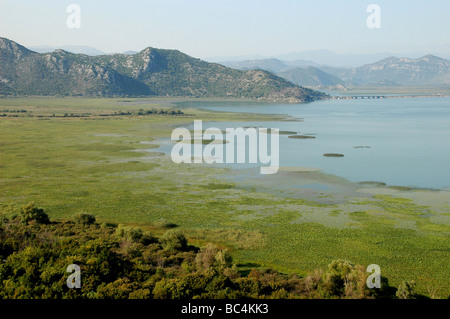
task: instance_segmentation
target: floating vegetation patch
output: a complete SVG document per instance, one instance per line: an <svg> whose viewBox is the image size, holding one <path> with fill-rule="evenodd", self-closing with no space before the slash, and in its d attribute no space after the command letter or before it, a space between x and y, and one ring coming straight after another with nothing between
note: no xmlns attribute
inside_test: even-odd
<svg viewBox="0 0 450 319"><path fill-rule="evenodd" d="M230 132L228 130L212 129L211 128L207 130L191 130L190 132L191 136L197 137L201 137L205 134L225 134Z"/></svg>
<svg viewBox="0 0 450 319"><path fill-rule="evenodd" d="M292 224L307 224L314 223L319 224L328 228L338 229L353 228L357 228L361 226L356 223L350 218L349 214L344 214L341 210L337 209L331 209L327 208L319 209L309 210L305 207L297 218L290 222Z"/></svg>
<svg viewBox="0 0 450 319"><path fill-rule="evenodd" d="M214 183L210 183L206 185L200 185L200 187L211 190L213 190L230 189L234 187L233 185L229 184Z"/></svg>
<svg viewBox="0 0 450 319"><path fill-rule="evenodd" d="M279 134L282 135L295 135L298 133L294 131L279 131Z"/></svg>
<svg viewBox="0 0 450 319"><path fill-rule="evenodd" d="M166 154L162 152L148 151L148 154L147 152L146 157L154 157L165 156Z"/></svg>
<svg viewBox="0 0 450 319"><path fill-rule="evenodd" d="M390 189L392 189L404 191L408 191L413 190L411 187L403 186L389 186Z"/></svg>
<svg viewBox="0 0 450 319"><path fill-rule="evenodd" d="M357 219L358 220L362 219L366 219L370 217L370 216L367 212L363 211L355 211L348 214L353 218Z"/></svg>
<svg viewBox="0 0 450 319"><path fill-rule="evenodd" d="M148 171L161 166L155 163L145 163L133 161L130 161L126 163L121 163L99 164L86 167L80 169L80 172L87 174L102 174L109 173L130 172L139 172Z"/></svg>
<svg viewBox="0 0 450 319"><path fill-rule="evenodd" d="M315 136L305 135L292 135L288 136L288 138L295 139L313 139L317 138Z"/></svg>
<svg viewBox="0 0 450 319"><path fill-rule="evenodd" d="M185 139L183 140L173 141L174 143L191 144L195 144L195 142L200 143L204 145L213 144L226 144L230 142L227 140L209 139Z"/></svg>
<svg viewBox="0 0 450 319"><path fill-rule="evenodd" d="M426 217L431 215L430 211L428 207L414 204L413 200L404 198L390 196L388 195L376 195L372 198L378 199L377 206L381 207L386 211L393 214L402 215L411 215L415 216Z"/></svg>
<svg viewBox="0 0 450 319"><path fill-rule="evenodd" d="M344 154L334 153L326 153L322 155L325 157L344 157Z"/></svg>
<svg viewBox="0 0 450 319"><path fill-rule="evenodd" d="M374 181L363 181L358 183L362 185L375 186L386 186L386 183L382 182Z"/></svg>

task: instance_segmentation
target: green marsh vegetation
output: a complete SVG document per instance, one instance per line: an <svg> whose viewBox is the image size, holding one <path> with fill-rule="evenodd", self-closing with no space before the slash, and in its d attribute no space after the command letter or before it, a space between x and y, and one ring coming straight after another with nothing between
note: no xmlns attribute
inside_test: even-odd
<svg viewBox="0 0 450 319"><path fill-rule="evenodd" d="M170 99L12 98L0 100L0 109L32 111L33 116L0 117L0 191L0 213L10 221L19 216L23 205L33 202L47 213L50 220L65 225L77 215L77 227L100 227L95 225L121 224L125 227L140 228L144 234L161 239L167 230L182 231L190 246L205 247L209 242L228 250L239 270L239 265L253 264L262 269L272 268L282 273L296 274L303 279L318 269L327 272L328 266L334 260L348 260L359 265L379 264L390 286L398 287L405 281L415 280L417 292L430 297L445 298L450 295L449 267L450 228L444 214L405 198L383 195L371 196L363 200L349 198L346 204L325 204L241 187L238 181L223 180L219 177L227 173L227 169L201 165L175 165L169 158L151 150L157 148L159 139L168 138L175 127L191 125L196 118L205 121L258 121L275 119L260 115L223 113L194 109L182 109L183 114L172 116L165 114L138 115L139 110L177 109ZM51 114L72 114L91 113L89 118L51 116ZM115 227L99 228L104 236L117 236ZM95 116L115 112L131 112L130 116ZM320 219L328 221L346 219L334 228ZM146 296L154 296L151 288ZM16 227L35 227L21 224ZM46 224L38 224L42 227L53 227Z"/></svg>

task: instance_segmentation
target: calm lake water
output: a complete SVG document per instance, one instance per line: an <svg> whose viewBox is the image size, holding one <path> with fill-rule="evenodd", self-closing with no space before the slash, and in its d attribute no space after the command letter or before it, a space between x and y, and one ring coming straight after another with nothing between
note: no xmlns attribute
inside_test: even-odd
<svg viewBox="0 0 450 319"><path fill-rule="evenodd" d="M216 127L221 129L237 127L256 126L271 128L278 128L282 131L294 131L300 134L313 134L316 139L291 139L286 135L280 135L280 166L314 167L355 182L370 181L384 182L389 185L408 186L430 188L450 188L450 98L446 97L427 98L423 97L414 98L395 98L368 100L328 100L305 104L273 104L222 102L195 102L181 103L182 107L197 107L218 111L275 114L281 114L303 119L301 121L228 123L224 122L203 123L203 128ZM323 157L323 153L338 153L346 155L340 158Z"/></svg>

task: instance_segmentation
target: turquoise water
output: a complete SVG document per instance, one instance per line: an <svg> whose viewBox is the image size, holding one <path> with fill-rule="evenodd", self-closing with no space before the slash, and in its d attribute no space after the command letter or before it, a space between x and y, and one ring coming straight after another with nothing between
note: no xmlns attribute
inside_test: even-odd
<svg viewBox="0 0 450 319"><path fill-rule="evenodd" d="M214 127L222 129L236 127L257 126L297 132L301 134L314 134L315 139L289 139L287 135L280 135L280 166L317 167L328 173L343 177L353 182L372 181L383 182L389 185L435 188L450 188L450 97L424 98L394 98L370 100L328 100L305 104L273 104L218 102L195 102L183 103L182 107L198 107L218 111L275 114L283 114L303 119L301 121L228 123L224 122L203 123L203 128ZM323 157L323 153L338 153L346 155L340 158Z"/></svg>

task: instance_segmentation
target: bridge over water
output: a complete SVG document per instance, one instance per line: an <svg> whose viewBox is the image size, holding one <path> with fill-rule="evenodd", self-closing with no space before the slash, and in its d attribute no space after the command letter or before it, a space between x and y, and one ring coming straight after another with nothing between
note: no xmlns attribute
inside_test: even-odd
<svg viewBox="0 0 450 319"><path fill-rule="evenodd" d="M379 95L353 95L349 96L349 98L354 99L380 99L385 98L385 96Z"/></svg>

